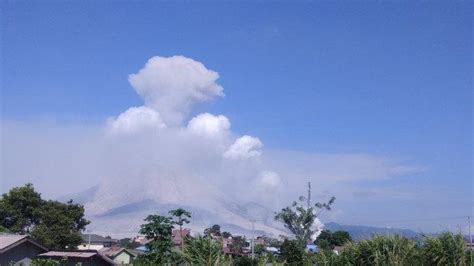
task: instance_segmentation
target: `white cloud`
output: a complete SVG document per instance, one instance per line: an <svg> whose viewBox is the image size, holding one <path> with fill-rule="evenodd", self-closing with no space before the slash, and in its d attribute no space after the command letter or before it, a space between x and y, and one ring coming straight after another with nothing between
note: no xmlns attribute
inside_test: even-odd
<svg viewBox="0 0 474 266"><path fill-rule="evenodd" d="M260 176L260 181L265 187L274 188L278 187L280 185L281 181L281 180L278 174L274 172L270 171L263 171Z"/></svg>
<svg viewBox="0 0 474 266"><path fill-rule="evenodd" d="M156 111L152 109L145 106L138 107L132 107L120 115L115 119L112 118L108 120L108 124L109 132L113 134L131 134L136 133L143 130L157 130L165 128L166 126L162 120L160 114Z"/></svg>
<svg viewBox="0 0 474 266"><path fill-rule="evenodd" d="M247 159L256 158L260 157L261 153L261 149L263 146L262 142L258 138L246 135L237 139L229 148L223 155L226 159L238 160L242 160Z"/></svg>
<svg viewBox="0 0 474 266"><path fill-rule="evenodd" d="M158 111L168 125L179 125L195 104L207 101L217 96L223 96L223 88L215 82L219 77L218 73L208 69L201 63L192 59L182 56L162 57L156 56L149 59L145 66L135 74L129 75L129 82L140 96L144 99L146 105Z"/></svg>
<svg viewBox="0 0 474 266"><path fill-rule="evenodd" d="M215 137L220 136L224 134L228 134L230 127L230 123L227 117L220 115L216 116L208 113L200 114L189 121L187 128L191 133L203 136L211 137Z"/></svg>
<svg viewBox="0 0 474 266"><path fill-rule="evenodd" d="M60 194L72 190L79 191L92 186L100 182L100 198L86 207L88 211L102 211L125 204L150 198L169 203L206 204L214 204L218 194L227 201L246 202L262 202L275 209L281 204L287 204L303 193L307 181L313 182L315 191L329 190L331 194L348 189L341 181L377 180L417 172L419 168L388 160L378 156L363 154L320 154L285 151L266 151L262 154L263 144L258 138L246 135L235 139L229 119L225 116L202 113L191 119L187 124L183 123L188 113L195 104L223 95L223 89L216 82L219 76L199 62L180 56L151 58L144 68L129 77L130 82L145 102L144 106L132 107L116 117L107 120L107 139L103 134L103 126L94 126L85 133L75 129L65 130L61 128L45 126L49 130L39 130L36 124L18 126L14 123L3 124L1 172L2 192L12 186L31 181L40 184L42 192L46 186L52 186L47 193Z"/></svg>

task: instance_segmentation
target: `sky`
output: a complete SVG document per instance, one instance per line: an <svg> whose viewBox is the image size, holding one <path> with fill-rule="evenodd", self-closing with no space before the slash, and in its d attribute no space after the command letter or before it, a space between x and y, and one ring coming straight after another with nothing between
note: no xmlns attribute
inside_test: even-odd
<svg viewBox="0 0 474 266"><path fill-rule="evenodd" d="M147 117L174 130L192 130L191 119L199 117L229 134L219 145L227 145L226 158L232 157L231 147L244 142L249 145L248 154L264 155L255 171L264 180L284 184L278 193L279 201L288 201L297 194L306 193L306 182L311 181L316 199L336 195L335 211L324 215L321 220L346 223L410 228L420 230L465 229L466 216L473 215L472 120L472 3L467 1L433 2L366 2L350 3L342 1L224 1L152 1L1 1L1 154L0 191L4 192L15 186L31 181L44 195L55 197L80 191L99 183L104 173L94 169L103 155L94 148L102 145L101 136L120 124L120 117L133 107L140 107ZM194 69L199 77L188 80L193 87L189 94L168 92L163 84L171 84L175 91L187 87L167 76L157 80L145 73L153 57L159 72L177 76L187 71L172 67L182 61ZM138 81L132 81L131 74L138 74ZM214 114L203 118L202 113ZM195 91L203 94L196 98Z"/></svg>

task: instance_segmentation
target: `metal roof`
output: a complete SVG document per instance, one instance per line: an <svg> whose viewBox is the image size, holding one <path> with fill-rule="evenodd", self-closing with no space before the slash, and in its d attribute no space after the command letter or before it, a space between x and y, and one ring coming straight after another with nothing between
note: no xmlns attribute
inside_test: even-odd
<svg viewBox="0 0 474 266"><path fill-rule="evenodd" d="M0 234L0 249L4 249L9 246L27 237L26 235L22 235L4 234Z"/></svg>
<svg viewBox="0 0 474 266"><path fill-rule="evenodd" d="M39 256L58 257L75 257L88 258L97 255L97 253L95 252L85 251L87 252L75 251L51 251L44 253L39 255Z"/></svg>
<svg viewBox="0 0 474 266"><path fill-rule="evenodd" d="M30 243L45 251L49 250L47 248L39 244L32 240L26 235L5 234L0 234L0 254L6 252L6 251L19 245L26 242Z"/></svg>

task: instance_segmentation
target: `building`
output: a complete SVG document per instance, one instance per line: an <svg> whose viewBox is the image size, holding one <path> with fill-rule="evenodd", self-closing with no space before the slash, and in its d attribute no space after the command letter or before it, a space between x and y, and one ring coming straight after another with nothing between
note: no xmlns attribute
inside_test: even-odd
<svg viewBox="0 0 474 266"><path fill-rule="evenodd" d="M123 265L125 265L132 264L137 255L133 252L124 248L118 247L108 247L110 248L105 248L100 250L99 253L106 256L111 259L118 264Z"/></svg>
<svg viewBox="0 0 474 266"><path fill-rule="evenodd" d="M82 234L82 242L78 247L79 250L101 250L101 249L110 247L117 246L119 245L119 241L115 239L109 238L111 237L105 237L95 234Z"/></svg>
<svg viewBox="0 0 474 266"><path fill-rule="evenodd" d="M181 247L184 243L184 239L188 236L190 235L190 229L183 228L180 233L180 230L178 229L173 229L172 232L172 241L175 247Z"/></svg>
<svg viewBox="0 0 474 266"><path fill-rule="evenodd" d="M48 259L52 259L60 262L60 266L74 266L78 265L85 266L100 266L119 265L111 259L101 254L95 250L79 250L77 251L51 251L38 255L38 258Z"/></svg>
<svg viewBox="0 0 474 266"><path fill-rule="evenodd" d="M0 265L20 265L27 266L31 264L32 259L34 259L38 254L46 252L47 248L30 239L27 235L0 234Z"/></svg>

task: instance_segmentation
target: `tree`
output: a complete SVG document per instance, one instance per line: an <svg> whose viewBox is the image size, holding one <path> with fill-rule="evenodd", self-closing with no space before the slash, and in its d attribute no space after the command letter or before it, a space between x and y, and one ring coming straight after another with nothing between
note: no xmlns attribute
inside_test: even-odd
<svg viewBox="0 0 474 266"><path fill-rule="evenodd" d="M84 218L84 209L82 205L74 204L71 200L65 204L57 201L48 200L50 201L44 201L42 205L36 213L38 221L37 225L32 228L31 235L32 237L52 249L76 249L82 240L81 233L90 222Z"/></svg>
<svg viewBox="0 0 474 266"><path fill-rule="evenodd" d="M304 264L305 256L306 254L304 246L302 246L300 241L298 240L293 240L285 239L282 244L280 250L281 254L281 258L287 263L291 265L300 265Z"/></svg>
<svg viewBox="0 0 474 266"><path fill-rule="evenodd" d="M140 244L136 242L133 242L131 238L122 238L124 239L120 239L119 242L120 247L122 247L128 249L134 249L141 245Z"/></svg>
<svg viewBox="0 0 474 266"><path fill-rule="evenodd" d="M75 204L71 201L64 203L57 201L48 200L48 201L42 199L40 193L36 192L32 184L26 184L25 186L12 188L8 193L2 195L0 202L0 227L4 228L10 232L22 234L29 234L35 239L49 248L64 249L74 249L79 245L82 239L80 234L90 222L84 218L84 209L82 205Z"/></svg>
<svg viewBox="0 0 474 266"><path fill-rule="evenodd" d="M216 224L215 224L209 228L207 228L204 230L204 234L208 236L214 235L215 236L220 236L221 234L220 229L220 225Z"/></svg>
<svg viewBox="0 0 474 266"><path fill-rule="evenodd" d="M245 236L234 236L232 240L232 243L230 247L231 252L238 254L242 252L242 248L246 246L246 240Z"/></svg>
<svg viewBox="0 0 474 266"><path fill-rule="evenodd" d="M186 218L191 218L191 213L181 208L180 208L173 210L169 211L169 214L176 219L172 222L175 224L179 226L179 230L180 238L182 238L182 227L184 224L188 224L190 221ZM183 247L184 241L181 241L181 250Z"/></svg>
<svg viewBox="0 0 474 266"><path fill-rule="evenodd" d="M191 265L206 265L210 266L217 265L222 265L225 258L222 249L221 243L212 239L212 238L207 237L200 236L200 235L194 238L186 238L186 244L184 248L184 257L186 261Z"/></svg>
<svg viewBox="0 0 474 266"><path fill-rule="evenodd" d="M224 238L228 238L232 236L232 234L226 231L222 232L222 237Z"/></svg>
<svg viewBox="0 0 474 266"><path fill-rule="evenodd" d="M320 247L318 248L324 249L328 249L332 250L336 246L341 246L348 242L352 240L350 235L348 232L344 231L337 231L333 233L331 231L327 230L323 230L314 243Z"/></svg>
<svg viewBox="0 0 474 266"><path fill-rule="evenodd" d="M284 208L278 213L275 216L275 220L283 222L285 227L292 233L294 234L297 240L304 245L311 237L314 233L313 228L314 221L323 210L330 210L332 205L335 201L335 197L333 197L326 203L317 203L312 206L307 207L303 206L304 198L300 197L299 203L294 201L292 205ZM316 212L317 209L320 212Z"/></svg>
<svg viewBox="0 0 474 266"><path fill-rule="evenodd" d="M186 218L191 218L191 213L181 208L180 208L173 210L169 211L169 214L176 218L176 219L173 223L179 226L180 231L182 230L182 226L185 224L188 224L190 221Z"/></svg>
<svg viewBox="0 0 474 266"><path fill-rule="evenodd" d="M35 211L41 206L42 202L40 194L35 191L32 184L28 182L25 186L12 188L8 193L3 194L0 200L0 226L5 228L14 233L24 234L28 233L30 228L38 223L38 218L35 214Z"/></svg>
<svg viewBox="0 0 474 266"><path fill-rule="evenodd" d="M173 258L172 245L172 232L173 224L172 220L168 217L163 216L159 215L149 215L145 218L146 224L141 225L140 234L144 234L147 239L152 240L146 244L147 247L150 252L144 255L138 257L138 263L149 265L160 265L171 262Z"/></svg>

